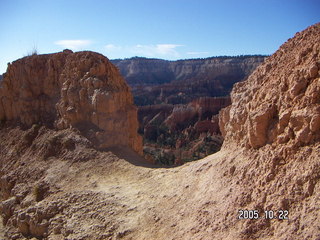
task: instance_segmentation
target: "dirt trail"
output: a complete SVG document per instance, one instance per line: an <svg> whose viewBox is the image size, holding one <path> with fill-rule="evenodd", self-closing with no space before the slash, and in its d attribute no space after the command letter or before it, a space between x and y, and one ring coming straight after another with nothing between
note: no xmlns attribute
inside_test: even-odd
<svg viewBox="0 0 320 240"><path fill-rule="evenodd" d="M228 194L229 188L221 189L220 173L215 170L214 165L220 162L213 159L221 159L222 153L214 155L195 163L195 162L174 168L155 168L146 164L140 165L139 157L129 150L121 151L124 159L120 159L116 162L107 166L103 166L103 162L95 163L101 166L89 170L86 165L79 167L79 171L68 187L74 191L92 191L100 194L108 203L112 200L116 200L118 205L112 205L117 221L119 221L119 230L123 239L167 239L201 239L200 235L207 236L209 233L200 231L206 221L208 222L205 230L209 232L215 220L215 215L219 213L219 209L224 204L224 196ZM199 222L198 229L192 229L194 225L194 220ZM86 168L86 171L81 171L81 168ZM209 214L208 209L212 212Z"/></svg>

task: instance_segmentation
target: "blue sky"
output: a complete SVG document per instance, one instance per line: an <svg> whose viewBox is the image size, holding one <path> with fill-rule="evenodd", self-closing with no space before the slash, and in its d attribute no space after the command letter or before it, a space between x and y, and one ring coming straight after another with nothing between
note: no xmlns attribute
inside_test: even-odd
<svg viewBox="0 0 320 240"><path fill-rule="evenodd" d="M0 0L0 73L6 70L7 63L27 55L35 48L39 54L57 52L67 48L77 51L82 50L90 50L99 52L111 59L138 56L161 58L170 60L225 55L256 54L272 54L279 46L296 33L315 23L320 21L320 0L314 0L111 0L98 1L90 0Z"/></svg>

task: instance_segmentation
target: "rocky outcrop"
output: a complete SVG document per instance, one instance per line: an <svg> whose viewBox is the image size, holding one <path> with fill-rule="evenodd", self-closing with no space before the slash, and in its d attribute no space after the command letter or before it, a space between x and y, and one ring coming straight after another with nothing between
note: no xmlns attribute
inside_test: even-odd
<svg viewBox="0 0 320 240"><path fill-rule="evenodd" d="M234 83L241 81L247 78L252 71L265 60L265 56L241 56L239 57L216 57L204 59L193 59L187 60L169 61L157 59L136 58L121 60L113 60L113 63L117 66L128 83L132 87L136 105L143 105L164 103L173 104L185 104L195 99L202 97L211 97L226 96L229 94Z"/></svg>
<svg viewBox="0 0 320 240"><path fill-rule="evenodd" d="M100 148L123 145L129 146L138 152L142 153L142 139L137 133L138 126L137 117L137 109L133 104L133 100L129 88L115 67L102 55L91 52L82 52L74 53L68 49L60 53L43 55L34 55L17 60L10 64L1 84L0 93L0 119L10 122L19 122L26 126L39 123L59 129L73 127L80 130Z"/></svg>
<svg viewBox="0 0 320 240"><path fill-rule="evenodd" d="M239 189L236 193L232 191L232 199L226 208L230 208L229 213L235 212L241 209L252 209L262 213L266 210L271 210L273 214L282 211L287 211L289 220L273 222L264 216L258 220L249 220L240 224L239 235L244 239L270 238L280 239L286 234L286 238L299 239L319 239L319 228L316 222L319 217L319 191L320 167L319 163L320 151L320 71L320 22L297 34L281 46L278 51L268 58L255 71L246 81L235 84L231 94L232 105L220 112L220 128L225 138L221 151L228 156L226 161L222 164L225 178L229 179L228 184L233 184L233 189ZM226 218L229 225L238 224L226 213Z"/></svg>
<svg viewBox="0 0 320 240"><path fill-rule="evenodd" d="M318 24L301 33L297 33L293 39L289 39L275 54L270 57L251 75L247 81L235 84L231 95L232 101L232 105L220 113L220 127L225 137L225 145L237 144L247 148L259 148L269 144L273 146L279 146L283 145L290 146L294 148L314 143L320 140L320 108L319 104L320 98L320 80L319 76L320 62L320 46L319 42L320 38L320 26Z"/></svg>

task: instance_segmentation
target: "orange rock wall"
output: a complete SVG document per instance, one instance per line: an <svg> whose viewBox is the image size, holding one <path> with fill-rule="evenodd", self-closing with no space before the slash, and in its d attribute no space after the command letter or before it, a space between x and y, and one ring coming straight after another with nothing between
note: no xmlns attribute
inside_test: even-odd
<svg viewBox="0 0 320 240"><path fill-rule="evenodd" d="M232 105L227 108L222 110L220 114L220 128L225 137L224 147L234 143L249 148L259 148L268 144L276 146L285 144L291 148L311 144L320 140L320 77L319 73L320 67L320 24L316 24L305 31L296 34L294 38L289 40L281 46L279 50L258 67L254 73L246 81L235 84L231 95Z"/></svg>

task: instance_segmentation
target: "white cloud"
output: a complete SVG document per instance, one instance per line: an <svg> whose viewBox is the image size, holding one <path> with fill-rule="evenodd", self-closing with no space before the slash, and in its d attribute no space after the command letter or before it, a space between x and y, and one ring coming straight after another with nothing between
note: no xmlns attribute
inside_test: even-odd
<svg viewBox="0 0 320 240"><path fill-rule="evenodd" d="M187 52L188 55L196 55L209 54L209 52Z"/></svg>
<svg viewBox="0 0 320 240"><path fill-rule="evenodd" d="M123 49L121 48L123 47L112 44L107 44L106 46L105 44L105 49L108 51L117 51Z"/></svg>
<svg viewBox="0 0 320 240"><path fill-rule="evenodd" d="M58 45L62 46L63 48L67 48L73 50L78 50L83 48L92 44L92 41L88 40L58 40L60 41L56 41L55 44Z"/></svg>
<svg viewBox="0 0 320 240"><path fill-rule="evenodd" d="M131 51L136 54L141 55L148 57L179 57L179 52L175 49L178 47L180 47L184 45L171 44L167 44L147 45L141 45L139 44L132 47Z"/></svg>
<svg viewBox="0 0 320 240"><path fill-rule="evenodd" d="M124 45L126 46L117 45L110 43L106 45L104 45L104 49L107 55L108 56L112 58L127 57L131 55L136 56L156 58L175 59L180 57L180 53L179 53L177 48L185 45L175 44L154 44L144 45L140 44L134 45Z"/></svg>

